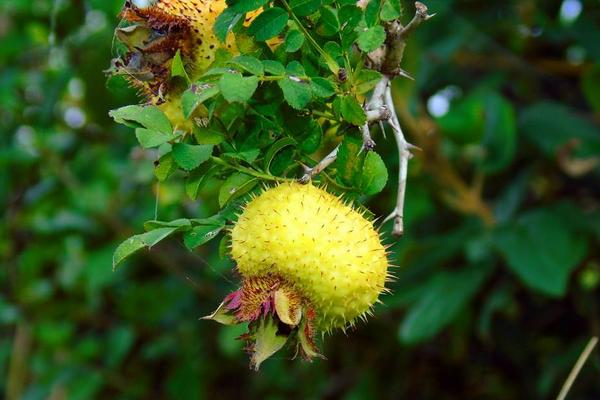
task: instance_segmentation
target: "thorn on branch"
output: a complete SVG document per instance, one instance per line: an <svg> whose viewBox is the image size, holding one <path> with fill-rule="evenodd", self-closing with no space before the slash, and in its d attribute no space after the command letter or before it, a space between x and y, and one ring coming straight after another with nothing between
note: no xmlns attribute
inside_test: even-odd
<svg viewBox="0 0 600 400"><path fill-rule="evenodd" d="M313 177L317 175L326 168L330 165L336 160L340 145L337 145L332 151L313 167L311 168L303 165L305 172L303 176L298 180L300 183L305 184L309 183Z"/></svg>
<svg viewBox="0 0 600 400"><path fill-rule="evenodd" d="M368 122L363 125L361 129L362 131L363 145L361 151L366 151L366 152L374 150L374 149L376 145L375 141L372 139Z"/></svg>

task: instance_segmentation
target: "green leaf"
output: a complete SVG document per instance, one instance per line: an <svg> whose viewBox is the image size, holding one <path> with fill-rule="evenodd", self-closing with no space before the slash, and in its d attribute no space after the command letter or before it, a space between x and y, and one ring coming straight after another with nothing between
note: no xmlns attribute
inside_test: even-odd
<svg viewBox="0 0 600 400"><path fill-rule="evenodd" d="M199 168L191 171L187 178L185 182L185 187L186 193L190 199L195 200L198 196L199 191L209 178L213 176L219 169L218 167L213 165L207 170L204 168Z"/></svg>
<svg viewBox="0 0 600 400"><path fill-rule="evenodd" d="M127 239L118 246L113 255L113 270L125 259L134 253L146 246L140 235L136 235Z"/></svg>
<svg viewBox="0 0 600 400"><path fill-rule="evenodd" d="M309 123L308 128L305 133L298 137L299 142L298 147L299 150L306 154L311 154L318 150L321 144L323 136L323 130L320 124L314 119L310 119Z"/></svg>
<svg viewBox="0 0 600 400"><path fill-rule="evenodd" d="M304 67L300 62L296 61L292 61L287 65L286 69L286 73L290 76L294 76L299 78L303 78L307 75L306 74Z"/></svg>
<svg viewBox="0 0 600 400"><path fill-rule="evenodd" d="M328 37L333 35L340 31L340 22L338 16L338 10L328 6L326 6L321 9L321 15L320 24L318 28L318 33L322 36Z"/></svg>
<svg viewBox="0 0 600 400"><path fill-rule="evenodd" d="M201 84L197 85L193 85L182 94L181 103L184 117L188 120L197 108L197 107L209 99L219 94L219 87L212 84Z"/></svg>
<svg viewBox="0 0 600 400"><path fill-rule="evenodd" d="M364 94L372 90L382 78L382 74L378 71L367 69L361 69L355 78L354 82L356 86L356 94Z"/></svg>
<svg viewBox="0 0 600 400"><path fill-rule="evenodd" d="M240 172L236 172L229 177L222 185L219 192L219 204L222 209L230 200L247 192L258 183L258 179L252 176Z"/></svg>
<svg viewBox="0 0 600 400"><path fill-rule="evenodd" d="M288 137L284 137L275 142L267 151L265 155L264 162L264 170L268 173L270 173L270 169L271 163L276 154L284 148L288 146L292 146L296 144L296 141L292 138Z"/></svg>
<svg viewBox="0 0 600 400"><path fill-rule="evenodd" d="M591 107L598 113L600 113L600 64L596 63L595 65L585 70L581 78L581 85L582 91Z"/></svg>
<svg viewBox="0 0 600 400"><path fill-rule="evenodd" d="M343 63L344 61L343 57L344 53L343 49L342 48L339 43L332 41L327 41L323 47L323 49L330 57L338 62Z"/></svg>
<svg viewBox="0 0 600 400"><path fill-rule="evenodd" d="M600 154L600 129L589 120L584 118L571 109L561 104L550 102L540 102L525 110L521 116L519 123L519 131L541 150L547 157L555 157L557 151L575 139L580 143L573 152L575 157L592 157Z"/></svg>
<svg viewBox="0 0 600 400"><path fill-rule="evenodd" d="M257 158L260 154L260 149L255 148L241 151L233 152L226 152L221 155L225 157L241 160L249 163L253 163Z"/></svg>
<svg viewBox="0 0 600 400"><path fill-rule="evenodd" d="M298 51L302 46L304 42L305 38L303 33L296 29L291 29L286 36L285 41L285 52L292 53Z"/></svg>
<svg viewBox="0 0 600 400"><path fill-rule="evenodd" d="M262 60L262 63L266 72L272 75L279 76L284 76L286 72L285 66L281 63L277 61L271 60Z"/></svg>
<svg viewBox="0 0 600 400"><path fill-rule="evenodd" d="M155 245L178 230L178 227L166 227L152 230L143 234L136 235L129 238L120 244L115 251L113 255L113 269L126 258L144 247L151 247Z"/></svg>
<svg viewBox="0 0 600 400"><path fill-rule="evenodd" d="M173 135L151 130L143 128L137 128L135 131L135 135L142 147L147 148L151 148L156 147L173 139L174 137Z"/></svg>
<svg viewBox="0 0 600 400"><path fill-rule="evenodd" d="M365 18L365 22L369 28L378 25L378 20L381 8L381 0L369 0L364 14Z"/></svg>
<svg viewBox="0 0 600 400"><path fill-rule="evenodd" d="M338 155L335 164L338 172L337 177L340 182L346 185L354 185L354 177L360 175L361 169L361 160L358 155L362 147L362 139L349 135L345 135L338 151Z"/></svg>
<svg viewBox="0 0 600 400"><path fill-rule="evenodd" d="M310 15L316 12L321 6L323 0L290 0L289 4L292 11L295 15L302 17Z"/></svg>
<svg viewBox="0 0 600 400"><path fill-rule="evenodd" d="M514 110L512 104L501 96L490 92L485 98L485 105L486 115L484 133L482 144L485 150L485 155L480 168L487 173L495 173L501 171L512 162L516 149L517 135L516 120Z"/></svg>
<svg viewBox="0 0 600 400"><path fill-rule="evenodd" d="M456 317L478 291L491 269L484 265L477 265L465 270L454 272L440 272L435 275L424 289L422 297L410 308L399 330L400 339L405 343L417 343L433 337Z"/></svg>
<svg viewBox="0 0 600 400"><path fill-rule="evenodd" d="M375 50L381 46L385 42L386 36L385 30L381 25L377 25L364 30L359 33L357 41L359 48L363 51L367 53Z"/></svg>
<svg viewBox="0 0 600 400"><path fill-rule="evenodd" d="M167 179L172 173L176 171L176 165L173 159L172 152L168 152L161 157L160 158L154 170L154 173L157 179L161 182Z"/></svg>
<svg viewBox="0 0 600 400"><path fill-rule="evenodd" d="M154 220L148 221L144 223L144 230L149 231L155 230L161 228L176 228L181 231L186 230L191 227L191 223L189 219L182 218L177 220L169 221L162 221Z"/></svg>
<svg viewBox="0 0 600 400"><path fill-rule="evenodd" d="M213 145L192 145L184 143L174 143L172 152L175 162L183 169L188 171L197 167L209 159L213 150Z"/></svg>
<svg viewBox="0 0 600 400"><path fill-rule="evenodd" d="M184 234L184 243L188 250L192 250L208 242L213 239L224 229L225 225L224 222L220 224L216 224L202 225L196 226Z"/></svg>
<svg viewBox="0 0 600 400"><path fill-rule="evenodd" d="M583 259L587 250L587 242L566 223L567 219L563 218L554 209L539 209L525 214L513 225L502 230L497 233L495 242L510 269L528 286L550 296L561 297L566 293L569 277L571 273Z"/></svg>
<svg viewBox="0 0 600 400"><path fill-rule="evenodd" d="M142 127L163 133L170 134L172 133L172 128L169 120L157 106L146 106L130 105L109 112L109 116L113 118L115 122L135 127Z"/></svg>
<svg viewBox="0 0 600 400"><path fill-rule="evenodd" d="M390 21L398 19L402 14L402 8L400 0L384 0L381 10L380 15L381 20L386 21Z"/></svg>
<svg viewBox="0 0 600 400"><path fill-rule="evenodd" d="M182 77L188 85L191 81L186 71L181 57L180 50L178 49L175 54L172 60L171 65L171 77Z"/></svg>
<svg viewBox="0 0 600 400"><path fill-rule="evenodd" d="M388 176L388 172L384 162L378 154L373 151L369 151L365 157L362 169L362 173L360 178L359 189L366 195L373 195L382 191L387 183Z"/></svg>
<svg viewBox="0 0 600 400"><path fill-rule="evenodd" d="M288 18L288 13L284 10L278 7L273 7L264 11L253 21L248 29L248 33L258 41L265 41L274 37L283 31L287 24Z"/></svg>
<svg viewBox="0 0 600 400"><path fill-rule="evenodd" d="M226 8L217 18L213 27L216 37L223 43L225 43L228 34L233 28L242 18L244 14L237 12L230 8Z"/></svg>
<svg viewBox="0 0 600 400"><path fill-rule="evenodd" d="M296 77L287 76L287 77L277 82L279 86L283 91L284 97L288 104L295 109L302 109L312 100L312 91L309 83Z"/></svg>
<svg viewBox="0 0 600 400"><path fill-rule="evenodd" d="M229 7L234 11L241 13L246 13L257 9L263 6L269 2L269 0L238 0L233 2Z"/></svg>
<svg viewBox="0 0 600 400"><path fill-rule="evenodd" d="M264 67L260 60L254 57L245 55L241 55L236 57L229 61L230 64L237 66L253 75L261 76L264 75Z"/></svg>
<svg viewBox="0 0 600 400"><path fill-rule="evenodd" d="M197 143L199 144L212 145L218 145L222 143L225 139L224 134L217 130L210 127L195 127L193 133Z"/></svg>
<svg viewBox="0 0 600 400"><path fill-rule="evenodd" d="M228 102L232 103L234 102L245 103L252 97L258 86L258 79L256 76L244 77L240 74L236 73L226 73L221 78L218 84L223 96Z"/></svg>
<svg viewBox="0 0 600 400"><path fill-rule="evenodd" d="M352 124L357 126L361 126L365 124L367 119L366 113L362 107L358 102L355 97L351 96L343 96L339 98L339 102L340 112L344 120Z"/></svg>
<svg viewBox="0 0 600 400"><path fill-rule="evenodd" d="M320 77L312 77L311 80L311 88L313 93L316 97L327 98L333 96L336 92L336 87L334 83L327 79Z"/></svg>

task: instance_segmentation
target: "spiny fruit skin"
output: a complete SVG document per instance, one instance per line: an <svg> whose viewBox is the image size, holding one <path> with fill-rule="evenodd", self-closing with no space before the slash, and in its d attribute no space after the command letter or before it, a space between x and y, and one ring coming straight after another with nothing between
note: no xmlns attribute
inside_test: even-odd
<svg viewBox="0 0 600 400"><path fill-rule="evenodd" d="M245 279L275 275L292 284L302 296L308 299L315 312L315 326L319 331L346 327L358 317L368 313L382 291L386 280L388 263L386 252L371 222L338 198L325 191L310 184L285 183L267 190L248 203L231 232L232 244L230 251L240 273Z"/></svg>

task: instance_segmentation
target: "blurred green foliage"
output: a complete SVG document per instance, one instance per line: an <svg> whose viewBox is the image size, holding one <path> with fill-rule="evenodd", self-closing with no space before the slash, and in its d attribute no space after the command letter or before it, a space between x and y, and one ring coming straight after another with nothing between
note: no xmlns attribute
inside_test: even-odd
<svg viewBox="0 0 600 400"><path fill-rule="evenodd" d="M600 126L600 7L597 1L521 1L510 2L428 1L428 7L438 15L421 27L410 40L404 66L416 79L396 83L396 96L409 115L431 124L437 152L463 180L485 181L481 195L493 212L494 223L485 224L455 202L443 183L446 170L430 168L431 146L410 163L406 208L406 234L399 241L390 237L397 278L372 320L347 335L337 334L324 341L323 350L329 359L309 364L283 356L266 362L259 373L249 372L236 329L200 321L235 285L230 261L222 257L218 240L189 252L179 239L171 239L129 260L127 267L112 273L112 252L123 239L141 231L144 220L210 217L218 210L221 181L212 178L201 188L197 201L188 200L182 180L155 181L153 164L157 153L139 148L134 132L111 121L107 111L137 101L134 93L103 75L113 55L113 32L122 0L11 0L0 3L0 205L3 210L0 231L0 328L0 391L8 398L38 399L143 398L348 398L553 398L589 337L600 334ZM571 398L592 399L600 397L600 355L595 351L575 383ZM390 178L385 191L367 202L375 215L386 215L393 207L395 189ZM377 135L377 150L392 172L397 159L393 146ZM566 5L581 4L582 12L572 19ZM424 134L408 124L407 135L412 139ZM289 36L285 47L302 46ZM405 14L412 13L412 4L404 3Z"/></svg>

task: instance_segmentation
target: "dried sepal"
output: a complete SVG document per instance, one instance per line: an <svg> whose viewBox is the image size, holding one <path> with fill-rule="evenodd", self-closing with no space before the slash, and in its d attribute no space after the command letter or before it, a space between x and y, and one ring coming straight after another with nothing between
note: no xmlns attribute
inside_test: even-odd
<svg viewBox="0 0 600 400"><path fill-rule="evenodd" d="M274 304L277 315L282 322L292 327L297 326L300 322L302 315L302 311L300 297L295 292L287 290L284 287L279 289L274 292Z"/></svg>
<svg viewBox="0 0 600 400"><path fill-rule="evenodd" d="M246 351L251 355L251 365L252 369L258 369L261 363L283 347L289 339L302 357L309 360L316 356L322 358L314 341L314 312L308 302L288 283L280 277L268 275L244 280L242 287L228 295L215 311L204 319L210 319L220 323L228 325L240 323L248 323L248 332L239 337L246 342Z"/></svg>

